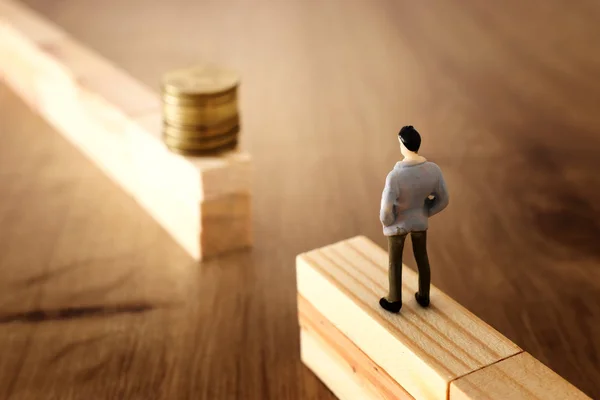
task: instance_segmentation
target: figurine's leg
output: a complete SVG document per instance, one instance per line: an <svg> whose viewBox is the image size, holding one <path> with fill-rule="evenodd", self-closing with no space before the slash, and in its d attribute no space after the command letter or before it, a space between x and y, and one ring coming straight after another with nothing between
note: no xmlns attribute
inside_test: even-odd
<svg viewBox="0 0 600 400"><path fill-rule="evenodd" d="M388 237L389 263L389 292L388 296L380 299L380 305L388 311L396 313L400 311L402 304L401 296L402 282L402 263L403 249L406 235L395 235Z"/></svg>
<svg viewBox="0 0 600 400"><path fill-rule="evenodd" d="M430 300L429 296L430 292L430 283L431 279L430 272L430 266L428 258L426 243L427 235L427 231L421 231L417 232L412 232L411 235L413 250L418 269L419 291L415 295L416 300L421 306L426 307L429 305Z"/></svg>
<svg viewBox="0 0 600 400"><path fill-rule="evenodd" d="M402 275L402 267L403 249L406 235L396 235L388 237L389 259L389 291L388 300L392 302L401 301Z"/></svg>

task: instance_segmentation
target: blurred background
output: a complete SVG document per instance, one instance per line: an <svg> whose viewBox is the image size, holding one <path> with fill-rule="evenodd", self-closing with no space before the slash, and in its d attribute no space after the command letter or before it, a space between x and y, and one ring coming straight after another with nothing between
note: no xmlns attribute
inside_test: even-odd
<svg viewBox="0 0 600 400"><path fill-rule="evenodd" d="M253 155L256 168L253 195L255 248L197 264L131 199L3 85L0 92L0 399L88 398L167 399L329 399L334 397L299 361L294 258L299 253L362 233L386 247L377 214L386 174L401 157L396 134L403 125L413 124L423 137L421 154L442 167L452 199L449 208L431 221L428 243L434 284L593 398L600 397L600 5L592 0L501 1L295 0L57 1L28 0L24 2L158 92L160 78L165 71L207 60L241 71L241 146ZM44 318L42 310L64 310L61 318ZM414 268L409 250L406 262Z"/></svg>

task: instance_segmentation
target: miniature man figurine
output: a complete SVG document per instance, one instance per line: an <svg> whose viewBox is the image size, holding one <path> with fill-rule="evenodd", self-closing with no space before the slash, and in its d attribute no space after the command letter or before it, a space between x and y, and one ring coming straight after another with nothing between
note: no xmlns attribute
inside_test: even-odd
<svg viewBox="0 0 600 400"><path fill-rule="evenodd" d="M389 257L389 296L380 299L380 306L389 312L398 313L402 306L401 292L402 286L402 259L404 243L407 234L411 234L414 255L418 266L419 288L415 296L418 304L426 308L430 302L430 268L426 246L426 234L428 226L428 218L442 211L449 204L449 198L441 170L436 164L428 161L417 153L422 139L413 126L403 126L398 135L401 152L405 159L396 164L393 170L388 174L382 196L380 215L384 233L388 237Z"/></svg>

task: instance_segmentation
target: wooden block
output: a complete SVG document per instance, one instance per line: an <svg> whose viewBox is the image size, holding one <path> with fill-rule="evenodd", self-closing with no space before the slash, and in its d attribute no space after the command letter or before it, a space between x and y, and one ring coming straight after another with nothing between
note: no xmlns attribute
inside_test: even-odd
<svg viewBox="0 0 600 400"><path fill-rule="evenodd" d="M24 6L9 0L1 0L0 5L0 17L3 28L3 41L13 44L13 52L34 56L37 62L33 67L37 70L35 76L25 75L24 78L35 78L40 74L51 75L53 79L62 78L59 88L63 88L68 81L70 89L83 89L103 98L125 115L133 116L160 108L160 99L154 92L138 82L116 66L81 44L75 41L59 28L48 22ZM12 60L3 58L3 63L10 64Z"/></svg>
<svg viewBox="0 0 600 400"><path fill-rule="evenodd" d="M400 314L392 314L385 311L378 305L379 298L387 294L388 281L387 274L388 257L386 252L364 237L357 237L297 256L297 275L298 293L370 359L379 366L416 399L447 399L451 381L520 352L520 348L458 304L435 287L431 288L431 307L424 309L417 305L414 296L418 286L417 274L409 268L404 269L403 301L404 305Z"/></svg>
<svg viewBox="0 0 600 400"><path fill-rule="evenodd" d="M65 137L85 154L112 179L130 193L135 189L135 179L129 142L127 137L128 127L132 122L128 115L100 95L79 85L78 76L65 65L47 53L42 47L55 43L50 41L31 42L27 34L15 29L16 24L11 25L12 21L2 20L6 22L0 28L0 66L5 80L34 110L39 113ZM17 21L27 21L30 13L23 11ZM58 34L48 36L61 41L66 37ZM49 26L45 24L45 30L50 30ZM2 0L3 5L10 4Z"/></svg>
<svg viewBox="0 0 600 400"><path fill-rule="evenodd" d="M163 190L168 190L178 196L191 197L200 200L214 199L233 193L246 193L250 191L253 168L251 156L245 152L237 151L228 152L217 157L188 157L179 155L172 152L163 144L161 137L162 118L160 112L153 112L135 119L135 124L130 126L129 137L136 167L147 181L147 183Z"/></svg>
<svg viewBox="0 0 600 400"><path fill-rule="evenodd" d="M13 1L0 1L0 25L4 24L16 27L31 41L35 43L41 43L58 39L64 36L64 32L58 29L50 22L32 12L29 12L27 8Z"/></svg>
<svg viewBox="0 0 600 400"><path fill-rule="evenodd" d="M135 124L130 126L129 137L137 184L136 200L195 258L200 259L250 247L252 243L250 190L252 170L251 158L246 152L234 151L215 157L186 157L170 152L164 145L160 137L161 113L152 113L136 119Z"/></svg>
<svg viewBox="0 0 600 400"><path fill-rule="evenodd" d="M405 390L338 330L309 303L302 296L298 296L298 309L301 332L301 357L303 362L313 371L338 398L345 399L368 400L366 399L415 400Z"/></svg>
<svg viewBox="0 0 600 400"><path fill-rule="evenodd" d="M203 259L233 251L249 248L252 244L251 223L251 196L247 193L234 193L203 201L198 201L191 197L179 197L167 191L161 189L156 186L140 186L136 199L139 204L195 259Z"/></svg>
<svg viewBox="0 0 600 400"><path fill-rule="evenodd" d="M160 101L158 95L97 54L75 41L59 29L19 4L9 0L0 0L0 69L4 81L10 86L31 106L110 177L132 196L196 259L251 246L250 189L251 157L244 152L236 151L213 157L186 157L172 153L163 144L160 136L161 126Z"/></svg>
<svg viewBox="0 0 600 400"><path fill-rule="evenodd" d="M160 98L155 92L131 77L122 70L86 47L66 36L40 46L46 56L64 68L66 73L74 77L79 88L97 95L103 98L115 108L124 114L133 117L160 109Z"/></svg>
<svg viewBox="0 0 600 400"><path fill-rule="evenodd" d="M533 400L537 399L542 400L562 399L577 400L590 399L586 395L529 354L524 352L492 365L461 378L451 383L450 390L450 400Z"/></svg>
<svg viewBox="0 0 600 400"><path fill-rule="evenodd" d="M250 247L252 243L251 216L251 203L250 196L246 193L236 193L229 195L220 197L215 199L207 200L201 203L201 213L202 228L200 232L200 247L203 257L209 257L233 250L244 249Z"/></svg>

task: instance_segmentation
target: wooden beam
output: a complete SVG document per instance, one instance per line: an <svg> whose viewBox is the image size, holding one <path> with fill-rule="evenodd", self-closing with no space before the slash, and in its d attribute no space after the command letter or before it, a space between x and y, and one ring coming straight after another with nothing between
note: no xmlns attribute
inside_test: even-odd
<svg viewBox="0 0 600 400"><path fill-rule="evenodd" d="M358 400L373 399L398 400L414 400L414 398L338 330L307 301L299 294L298 299L298 307L301 343L301 359L328 387L335 395L342 399L354 399Z"/></svg>
<svg viewBox="0 0 600 400"><path fill-rule="evenodd" d="M417 399L447 399L450 382L460 377L515 354L520 353L521 349L436 288L431 288L431 307L425 310L417 305L413 297L418 285L416 272L405 267L403 293L404 304L400 314L392 314L381 309L378 303L379 298L387 294L387 253L365 237L357 237L297 256L297 275L298 293L401 386Z"/></svg>
<svg viewBox="0 0 600 400"><path fill-rule="evenodd" d="M252 242L251 198L250 192L252 165L251 157L247 153L239 152L230 152L217 157L185 157L169 151L160 138L161 115L159 111L134 119L135 124L129 126L128 137L131 143L137 181L134 196L141 205L193 256L200 259L251 246Z"/></svg>
<svg viewBox="0 0 600 400"><path fill-rule="evenodd" d="M557 399L582 400L590 398L575 387L529 354L524 352L461 378L451 383L450 390L450 400L543 400Z"/></svg>
<svg viewBox="0 0 600 400"><path fill-rule="evenodd" d="M301 333L301 353L303 362L341 399L374 399L403 398L451 400L558 399L587 399L588 397L435 287L431 287L431 306L425 310L415 303L414 295L418 286L418 274L406 267L403 272L403 307L400 314L392 314L382 310L377 301L387 293L387 252L365 237L359 236L296 256L297 258L298 310Z"/></svg>
<svg viewBox="0 0 600 400"><path fill-rule="evenodd" d="M160 137L161 125L160 99L158 95L100 56L71 38L64 32L25 7L10 0L0 0L0 73L4 81L66 138L77 147L112 179L137 200L171 235L193 258L198 259L252 246L250 197L252 159L247 153L236 151L213 157L187 157L168 152Z"/></svg>

